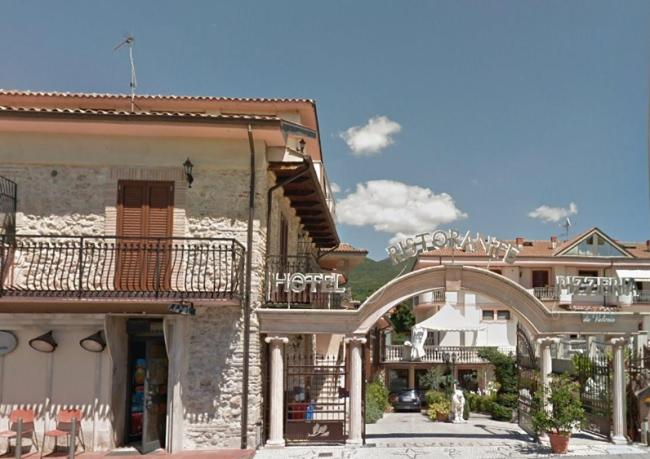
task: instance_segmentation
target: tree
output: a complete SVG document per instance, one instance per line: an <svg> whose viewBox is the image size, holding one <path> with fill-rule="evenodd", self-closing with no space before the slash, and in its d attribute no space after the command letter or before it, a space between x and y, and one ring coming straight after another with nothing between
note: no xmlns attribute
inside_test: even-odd
<svg viewBox="0 0 650 459"><path fill-rule="evenodd" d="M403 302L398 305L390 316L390 320L396 333L408 333L411 329L415 323L415 318L411 310L410 302Z"/></svg>

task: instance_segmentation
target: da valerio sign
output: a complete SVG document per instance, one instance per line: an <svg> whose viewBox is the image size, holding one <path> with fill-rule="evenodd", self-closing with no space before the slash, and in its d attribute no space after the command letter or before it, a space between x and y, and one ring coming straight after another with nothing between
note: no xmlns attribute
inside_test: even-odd
<svg viewBox="0 0 650 459"><path fill-rule="evenodd" d="M481 248L490 259L501 259L504 263L513 264L520 250L509 243L490 236L484 238L478 233L473 237L468 230L464 235L454 229L415 234L415 236L406 238L386 248L389 256L393 264L397 264L402 261L416 256L420 253L448 248L462 252L474 252Z"/></svg>
<svg viewBox="0 0 650 459"><path fill-rule="evenodd" d="M0 356L3 356L13 351L17 346L17 340L16 336L12 333L8 331L0 331Z"/></svg>

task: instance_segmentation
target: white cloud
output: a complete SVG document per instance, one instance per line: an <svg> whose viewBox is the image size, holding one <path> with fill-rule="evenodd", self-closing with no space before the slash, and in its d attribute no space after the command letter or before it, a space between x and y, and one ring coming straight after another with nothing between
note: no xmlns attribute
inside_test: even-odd
<svg viewBox="0 0 650 459"><path fill-rule="evenodd" d="M333 194L334 193L339 193L341 190L340 186L336 183L331 181L330 188Z"/></svg>
<svg viewBox="0 0 650 459"><path fill-rule="evenodd" d="M538 219L547 222L559 222L569 216L577 214L578 210L575 203L571 202L567 208L559 207L552 207L545 205L540 206L533 211L527 213L529 217Z"/></svg>
<svg viewBox="0 0 650 459"><path fill-rule="evenodd" d="M377 154L383 149L394 143L392 136L400 132L401 128L400 124L391 120L385 116L377 116L369 119L365 126L354 126L339 134L341 138L345 141L354 155L359 156L369 156Z"/></svg>
<svg viewBox="0 0 650 459"><path fill-rule="evenodd" d="M430 189L417 186L411 186L400 182L388 180L375 180L357 184L356 189L338 202L336 212L338 222L355 226L371 225L375 230L395 235L391 240L433 230L440 225L450 223L456 220L466 218L467 214L457 208L452 197L446 193L435 194Z"/></svg>

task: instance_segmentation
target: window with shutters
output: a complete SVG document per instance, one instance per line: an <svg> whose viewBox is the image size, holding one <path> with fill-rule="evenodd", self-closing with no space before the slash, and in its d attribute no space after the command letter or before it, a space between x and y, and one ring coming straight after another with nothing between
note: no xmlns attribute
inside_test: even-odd
<svg viewBox="0 0 650 459"><path fill-rule="evenodd" d="M153 181L119 181L118 186L117 225L117 238L116 289L126 291L156 291L169 289L171 278L171 240L173 224L173 204L174 186L173 182Z"/></svg>

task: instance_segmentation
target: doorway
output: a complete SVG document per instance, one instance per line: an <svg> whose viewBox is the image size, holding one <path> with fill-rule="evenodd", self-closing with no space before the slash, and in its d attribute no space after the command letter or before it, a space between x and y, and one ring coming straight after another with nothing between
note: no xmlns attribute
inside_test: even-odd
<svg viewBox="0 0 650 459"><path fill-rule="evenodd" d="M134 447L144 454L165 447L166 441L167 391L168 361L163 334L162 321L156 320L130 320L127 324L128 340L127 399L127 410L125 436L125 443Z"/></svg>

